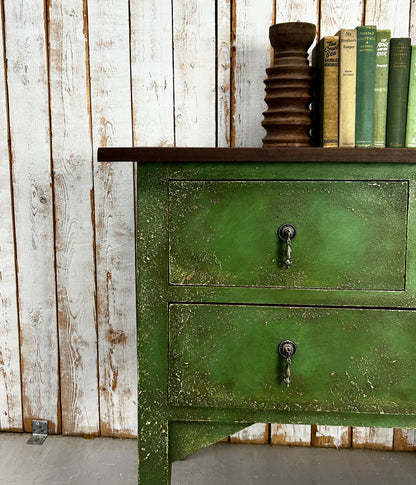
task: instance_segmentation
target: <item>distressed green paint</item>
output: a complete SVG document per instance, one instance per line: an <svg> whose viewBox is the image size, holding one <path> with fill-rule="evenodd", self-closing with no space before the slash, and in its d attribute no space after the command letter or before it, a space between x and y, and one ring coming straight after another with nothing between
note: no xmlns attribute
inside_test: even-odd
<svg viewBox="0 0 416 485"><path fill-rule="evenodd" d="M379 310L260 306L175 304L171 306L169 331L170 349L169 397L171 403L184 406L264 408L280 410L293 410L300 407L306 411L330 412L335 411L343 412L397 414L401 412L416 414L416 374L412 371L416 338L415 311ZM294 340L298 349L292 360L292 383L288 389L283 382L285 360L277 354L278 343L286 339Z"/></svg>
<svg viewBox="0 0 416 485"><path fill-rule="evenodd" d="M244 428L249 426L254 423L224 423L206 422L172 421L169 425L170 453L170 462L182 460L187 456L200 449L216 442Z"/></svg>
<svg viewBox="0 0 416 485"><path fill-rule="evenodd" d="M295 288L404 290L407 217L408 183L404 181L203 181L172 181L169 188L170 283L177 285L252 286ZM285 266L285 244L277 236L277 227L288 221L297 228L297 237L292 241L293 261L289 271Z"/></svg>
<svg viewBox="0 0 416 485"><path fill-rule="evenodd" d="M234 431L252 422L276 422L333 425L416 427L414 367L410 352L416 320L409 308L416 308L416 276L415 169L412 163L196 163L138 164L138 224L137 247L138 287L138 350L139 484L169 484L170 461L222 435L226 426L235 425ZM277 181L298 190L296 208L301 226L305 223L312 231L313 221L323 222L334 206L338 213L328 219L340 224L332 239L357 256L373 275L366 281L344 266L344 278L330 282L331 270L323 277L317 268L303 281L290 281L294 276L276 264L277 273L287 279L283 286L265 287L262 281L247 281L247 286L231 286L230 278L241 278L240 265L235 263L225 276L216 270L215 278L222 286L186 284L169 284L169 274L178 282L184 270L177 270L186 263L169 243L189 245L187 220L180 223L180 203L186 215L186 203L172 200L172 192L190 183L200 186L202 200L212 200L211 182L220 188L243 180L250 181L253 193L265 187L277 187ZM293 360L293 382L289 390L281 385L282 365L277 359L276 348L280 337L295 339L299 349ZM299 233L293 244L294 265L306 260L309 246ZM277 249L275 235L280 220L274 212L274 190L267 189L269 197L264 206L273 217L273 243ZM344 210L349 197L372 229L363 229L359 220ZM261 218L267 222L269 215L259 215L262 197L257 195L255 218L249 214L249 207L243 209L253 228ZM195 212L193 238L196 246L208 236L198 226ZM319 205L327 187L336 195L324 211ZM332 251L321 239L320 265L337 258L323 258L325 252ZM215 272L201 261L196 267L200 275ZM365 244L356 247L357 232L364 237ZM301 219L303 196L308 218ZM248 261L244 271L252 265L246 276L252 277L253 262ZM364 214L367 202L374 213L370 216ZM303 193L308 186L318 188L316 192ZM342 230L342 223L349 218L349 229ZM197 429L207 431L206 436L197 437ZM376 268L368 267L367 256L373 261ZM212 219L212 224L220 220L218 212ZM368 184L375 180L382 189ZM259 247L270 244L262 238ZM227 190L219 192L227 201ZM245 256L257 248L247 248ZM205 204L206 215L212 206ZM375 310L368 307L377 307L391 310ZM181 442L190 439L189 447ZM373 246L377 256L370 255ZM311 320L301 318L304 312ZM187 314L189 328L184 322ZM338 201L338 192L344 201ZM229 223L223 222L224 231Z"/></svg>

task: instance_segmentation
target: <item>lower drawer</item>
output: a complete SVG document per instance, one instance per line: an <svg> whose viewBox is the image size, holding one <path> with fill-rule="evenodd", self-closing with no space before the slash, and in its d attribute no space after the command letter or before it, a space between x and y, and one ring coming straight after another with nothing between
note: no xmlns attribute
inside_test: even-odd
<svg viewBox="0 0 416 485"><path fill-rule="evenodd" d="M415 311L333 308L198 304L171 304L169 308L169 372L168 393L170 405L229 408L250 407L254 409L267 409L291 411L408 414L416 414L416 363L415 354L416 330L416 315ZM296 344L297 350L292 359L290 387L284 384L285 360L278 353L278 344L288 338Z"/></svg>

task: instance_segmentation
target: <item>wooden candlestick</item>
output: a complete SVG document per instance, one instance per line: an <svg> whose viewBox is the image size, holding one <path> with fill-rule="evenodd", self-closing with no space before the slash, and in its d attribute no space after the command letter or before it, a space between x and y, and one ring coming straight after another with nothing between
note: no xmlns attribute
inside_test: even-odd
<svg viewBox="0 0 416 485"><path fill-rule="evenodd" d="M269 31L270 43L274 49L274 58L273 65L266 69L267 77L265 81L266 101L268 108L263 114L264 118L262 125L266 130L267 134L263 139L263 147L304 147L311 146L311 140L310 131L312 123L310 105L312 98L312 77L307 52L316 35L316 26L310 23L298 22L291 22L272 25Z"/></svg>

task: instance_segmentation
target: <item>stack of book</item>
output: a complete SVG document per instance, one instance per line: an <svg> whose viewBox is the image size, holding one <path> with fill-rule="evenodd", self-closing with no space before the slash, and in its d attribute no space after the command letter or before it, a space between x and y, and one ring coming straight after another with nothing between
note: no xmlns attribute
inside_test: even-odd
<svg viewBox="0 0 416 485"><path fill-rule="evenodd" d="M313 123L312 136L314 145L325 147L416 147L416 46L411 46L410 38L391 38L390 30L381 30L373 26L359 26L354 29L342 29L334 36L326 36L317 43L312 54L312 64L314 71Z"/></svg>

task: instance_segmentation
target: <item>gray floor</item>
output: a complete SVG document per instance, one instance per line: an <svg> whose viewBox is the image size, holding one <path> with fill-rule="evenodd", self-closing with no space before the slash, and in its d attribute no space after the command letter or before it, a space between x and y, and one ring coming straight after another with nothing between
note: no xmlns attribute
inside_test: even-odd
<svg viewBox="0 0 416 485"><path fill-rule="evenodd" d="M372 485L376 484L391 485L416 485L416 453L406 453L357 450L342 450L311 448L273 447L266 445L237 445L217 444L198 452L181 462L173 463L172 485L268 485L272 484L327 485ZM0 484L36 485L47 484L105 485L137 484L137 449L135 440L103 438L88 440L72 437L50 436L42 446L26 445L29 435L6 433L0 433Z"/></svg>

